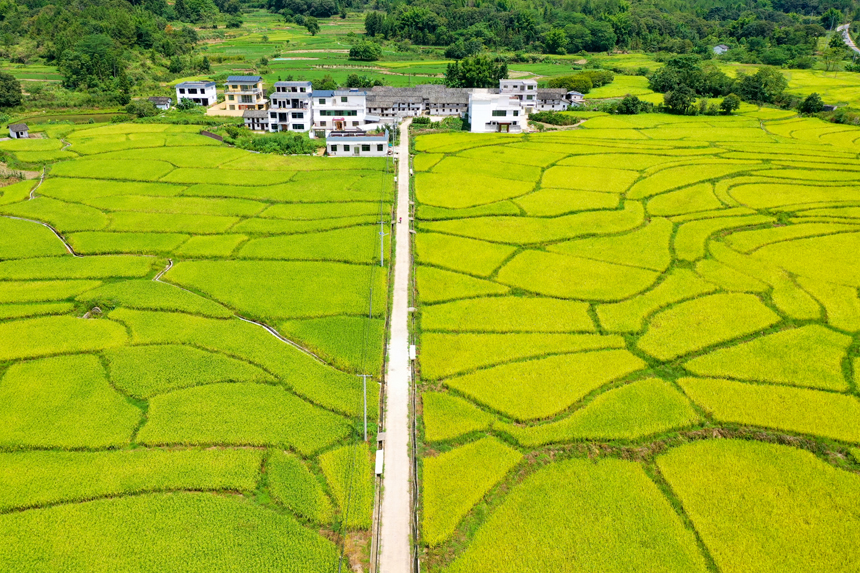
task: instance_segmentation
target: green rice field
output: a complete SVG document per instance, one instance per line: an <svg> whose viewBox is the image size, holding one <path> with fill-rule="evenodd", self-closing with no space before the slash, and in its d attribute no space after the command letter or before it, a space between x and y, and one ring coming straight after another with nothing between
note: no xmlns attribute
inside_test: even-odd
<svg viewBox="0 0 860 573"><path fill-rule="evenodd" d="M860 496L860 295L860 171L857 166L860 129L745 106L738 115L725 117L593 116L578 129L517 135L429 134L415 138L415 298L420 382L421 569L440 573L581 571L755 573L856 571Z"/></svg>
<svg viewBox="0 0 860 573"><path fill-rule="evenodd" d="M0 188L0 492L0 571L262 571L319 572L366 567L374 489L371 453L361 438L364 395L359 374L369 374L367 406L371 431L375 431L387 309L388 249L380 267L379 226L390 224L394 167L382 159L262 156L222 145L185 126L115 124L98 126L62 126L61 139L46 125L46 138L4 142L2 149L11 155L61 151L64 155L48 162L47 177Z"/></svg>

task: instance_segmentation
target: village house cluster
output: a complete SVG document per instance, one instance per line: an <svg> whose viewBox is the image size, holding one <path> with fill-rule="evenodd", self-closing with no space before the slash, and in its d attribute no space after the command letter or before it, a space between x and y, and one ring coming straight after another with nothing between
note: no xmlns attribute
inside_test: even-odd
<svg viewBox="0 0 860 573"><path fill-rule="evenodd" d="M422 85L411 87L378 86L368 89L314 90L310 81L278 81L267 97L261 76L229 76L225 82L224 95L224 109L234 112L241 111L246 127L255 131L276 132L282 131L305 132L326 137L329 155L371 156L386 155L388 146L386 124L396 123L406 117L429 116L459 116L468 122L473 133L520 133L526 128L530 113L545 111L560 111L583 104L583 94L574 91L538 88L536 80L500 80L498 89L452 88L440 85ZM186 98L201 105L214 105L217 101L214 82L184 82L176 85L176 102Z"/></svg>

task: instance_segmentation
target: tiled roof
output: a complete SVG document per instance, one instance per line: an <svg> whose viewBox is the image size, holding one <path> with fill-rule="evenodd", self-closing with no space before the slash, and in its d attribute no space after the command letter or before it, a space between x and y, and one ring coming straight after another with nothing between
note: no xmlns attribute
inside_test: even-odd
<svg viewBox="0 0 860 573"><path fill-rule="evenodd" d="M226 81L228 83L234 82L237 83L258 83L263 79L259 76L229 76Z"/></svg>
<svg viewBox="0 0 860 573"><path fill-rule="evenodd" d="M27 125L23 123L17 123L15 124L11 124L9 125L9 129L13 131L28 131L29 129Z"/></svg>
<svg viewBox="0 0 860 573"><path fill-rule="evenodd" d="M243 113L243 118L268 118L268 112L265 110L245 110Z"/></svg>

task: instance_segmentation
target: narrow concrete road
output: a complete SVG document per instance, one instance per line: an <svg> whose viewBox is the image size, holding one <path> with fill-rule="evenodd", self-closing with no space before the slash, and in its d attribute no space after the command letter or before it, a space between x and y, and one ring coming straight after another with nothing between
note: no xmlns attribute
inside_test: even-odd
<svg viewBox="0 0 860 573"><path fill-rule="evenodd" d="M843 40L846 45L856 53L860 53L860 51L853 40L850 36L849 30L850 24L843 24L835 29L842 34Z"/></svg>
<svg viewBox="0 0 860 573"><path fill-rule="evenodd" d="M412 503L411 498L411 480L409 414L411 373L409 359L408 309L411 268L409 222L409 152L408 127L411 119L401 123L401 136L398 151L398 189L395 219L403 222L396 224L395 238L396 242L393 297L389 346L389 363L386 377L385 431L383 489L379 546L380 556L379 573L409 573L411 565L411 551L410 547Z"/></svg>

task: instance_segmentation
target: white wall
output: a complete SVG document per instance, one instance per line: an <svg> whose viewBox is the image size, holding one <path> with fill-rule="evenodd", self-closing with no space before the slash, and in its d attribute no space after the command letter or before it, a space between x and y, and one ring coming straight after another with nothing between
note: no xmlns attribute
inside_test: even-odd
<svg viewBox="0 0 860 573"><path fill-rule="evenodd" d="M388 149L388 141L376 142L367 142L343 140L333 140L327 139L327 154L334 157L383 157L387 155ZM361 146L366 146L370 149L365 149ZM349 146L348 150L343 147Z"/></svg>

